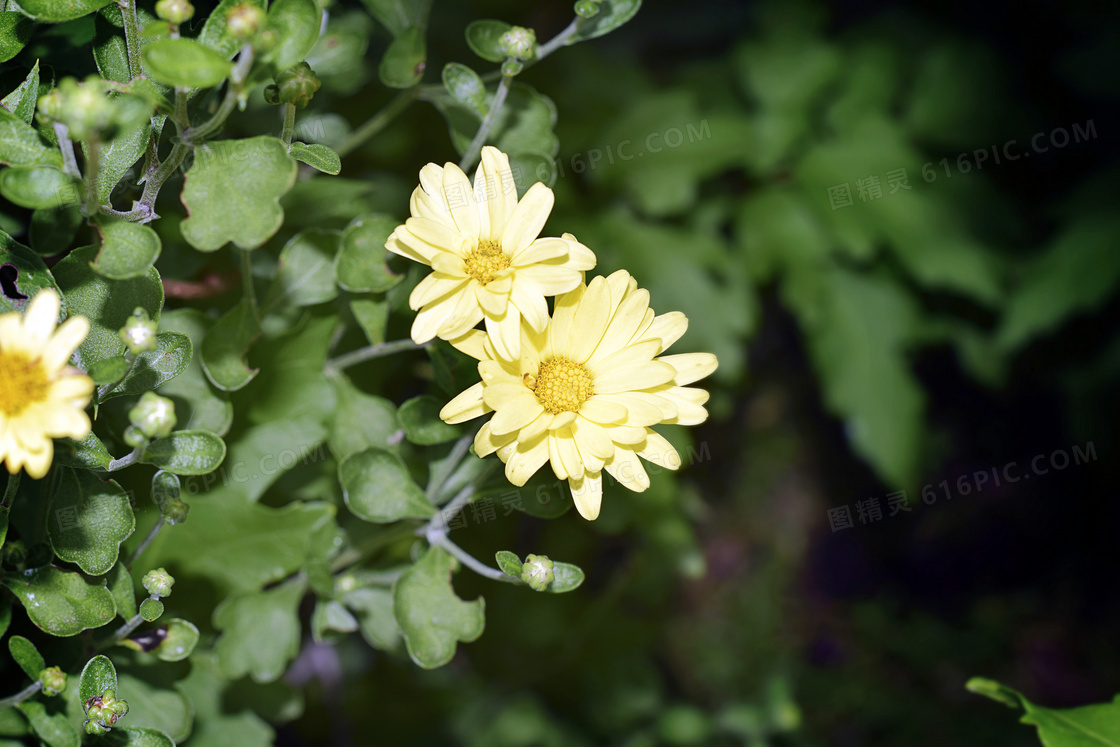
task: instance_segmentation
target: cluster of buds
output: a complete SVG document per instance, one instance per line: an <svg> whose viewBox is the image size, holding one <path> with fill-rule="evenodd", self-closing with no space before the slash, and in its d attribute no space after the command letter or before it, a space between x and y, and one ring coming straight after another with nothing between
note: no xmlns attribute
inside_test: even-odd
<svg viewBox="0 0 1120 747"><path fill-rule="evenodd" d="M513 76L521 72L523 68L523 61L532 59L536 53L537 43L535 33L532 29L517 26L513 26L499 38L498 47L506 57L501 69L502 75Z"/></svg>
<svg viewBox="0 0 1120 747"><path fill-rule="evenodd" d="M107 689L100 695L89 699L85 704L85 713L87 718L83 725L87 734L100 735L107 733L117 721L127 713L129 709L126 701L116 699L114 689Z"/></svg>
<svg viewBox="0 0 1120 747"><path fill-rule="evenodd" d="M134 356L146 351L155 350L157 342L156 337L158 329L158 324L151 320L146 310L138 306L119 331L118 335L130 354Z"/></svg>
<svg viewBox="0 0 1120 747"><path fill-rule="evenodd" d="M38 114L41 122L50 126L57 124L65 126L69 137L76 140L111 139L118 127L116 108L107 96L102 79L96 75L91 75L82 83L73 78L64 78L57 87L38 99Z"/></svg>
<svg viewBox="0 0 1120 747"><path fill-rule="evenodd" d="M536 591L545 591L555 579L553 561L546 556L540 555L528 554L522 566L521 580Z"/></svg>
<svg viewBox="0 0 1120 747"><path fill-rule="evenodd" d="M38 676L42 692L48 696L55 696L60 694L65 690L67 682L67 675L61 671L59 667L55 666L41 670Z"/></svg>
<svg viewBox="0 0 1120 747"><path fill-rule="evenodd" d="M283 104L292 104L301 109L306 108L315 93L321 86L321 81L311 68L306 62L302 62L275 75L275 83L266 87L264 95L267 102L274 105Z"/></svg>
<svg viewBox="0 0 1120 747"><path fill-rule="evenodd" d="M138 402L129 412L130 425L126 430L124 436L126 443L135 448L142 446L149 440L169 436L177 421L173 401L149 391L144 393Z"/></svg>

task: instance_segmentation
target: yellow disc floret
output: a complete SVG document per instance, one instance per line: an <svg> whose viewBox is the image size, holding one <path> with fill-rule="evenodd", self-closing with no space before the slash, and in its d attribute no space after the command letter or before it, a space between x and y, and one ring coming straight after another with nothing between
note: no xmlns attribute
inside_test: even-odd
<svg viewBox="0 0 1120 747"><path fill-rule="evenodd" d="M477 245L464 260L466 270L469 276L484 286L494 279L494 274L510 266L510 260L502 250L499 242L486 239L478 241Z"/></svg>
<svg viewBox="0 0 1120 747"><path fill-rule="evenodd" d="M593 395L593 383L591 375L583 365L574 362L565 357L556 357L542 364L532 387L541 406L547 411L553 414L564 412L578 412L585 401Z"/></svg>
<svg viewBox="0 0 1120 747"><path fill-rule="evenodd" d="M0 380L4 385L0 390L0 413L9 418L16 416L28 406L46 400L49 389L49 383L45 372L37 362L18 352L5 352L0 349Z"/></svg>

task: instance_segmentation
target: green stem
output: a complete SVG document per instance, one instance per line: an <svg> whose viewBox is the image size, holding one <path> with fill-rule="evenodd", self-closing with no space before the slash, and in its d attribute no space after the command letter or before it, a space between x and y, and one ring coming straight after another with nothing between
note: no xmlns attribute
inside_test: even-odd
<svg viewBox="0 0 1120 747"><path fill-rule="evenodd" d="M418 90L417 86L402 92L380 111L360 127L352 132L335 150L339 156L343 157L374 136L382 130L408 107L415 100Z"/></svg>
<svg viewBox="0 0 1120 747"><path fill-rule="evenodd" d="M460 161L459 168L465 171L474 165L486 140L495 124L507 97L513 77L508 75L503 75L493 98L490 108L479 129Z"/></svg>
<svg viewBox="0 0 1120 747"><path fill-rule="evenodd" d="M472 570L482 576L493 580L516 584L522 584L520 580L508 575L499 569L490 567L475 558L452 541L442 532L432 532L426 536L431 545L440 547L455 557Z"/></svg>
<svg viewBox="0 0 1120 747"><path fill-rule="evenodd" d="M232 72L225 96L218 109L211 118L199 126L186 129L182 134L182 140L191 145L197 144L220 128L236 106L253 61L253 48L249 43L242 46L238 57L238 61Z"/></svg>
<svg viewBox="0 0 1120 747"><path fill-rule="evenodd" d="M144 453L145 447L141 446L136 448L127 455L119 459L112 460L105 470L108 472L114 472L136 463Z"/></svg>
<svg viewBox="0 0 1120 747"><path fill-rule="evenodd" d="M325 368L336 372L369 360L394 354L399 352L422 349L426 347L432 343L417 344L409 338L367 346L326 361Z"/></svg>
<svg viewBox="0 0 1120 747"><path fill-rule="evenodd" d="M83 183L83 196L81 210L82 215L88 218L96 215L100 208L97 189L97 178L100 162L100 154L101 144L97 139L91 138L88 142L88 146Z"/></svg>
<svg viewBox="0 0 1120 747"><path fill-rule="evenodd" d="M41 682L37 681L18 693L7 698L0 700L0 709L17 705L40 691L42 686Z"/></svg>
<svg viewBox="0 0 1120 747"><path fill-rule="evenodd" d="M555 37L544 44L538 46L536 57L536 61L543 59L561 47L566 45L569 39L577 33L582 19L577 17L561 32Z"/></svg>
<svg viewBox="0 0 1120 747"><path fill-rule="evenodd" d="M190 127L188 111L187 109L188 99L186 89L180 87L176 87L175 92L175 107L171 117L181 135L186 130Z"/></svg>
<svg viewBox="0 0 1120 747"><path fill-rule="evenodd" d="M8 481L2 499L0 499L0 510L6 511L10 509L20 483L22 472L9 475Z"/></svg>
<svg viewBox="0 0 1120 747"><path fill-rule="evenodd" d="M132 553L125 565L126 569L131 569L136 560L138 559L160 532L166 523L161 513L161 515L153 528L137 548Z"/></svg>
<svg viewBox="0 0 1120 747"><path fill-rule="evenodd" d="M75 180L79 180L83 177L78 167L73 140L70 139L67 126L56 121L53 126L54 131L58 140L60 151L63 161L63 172Z"/></svg>
<svg viewBox="0 0 1120 747"><path fill-rule="evenodd" d="M131 80L142 74L142 69L140 53L139 30L135 0L126 0L117 3L123 18L128 62Z"/></svg>
<svg viewBox="0 0 1120 747"><path fill-rule="evenodd" d="M282 134L282 139L286 147L290 150L293 138L296 110L295 104L290 103L284 103L284 120Z"/></svg>
<svg viewBox="0 0 1120 747"><path fill-rule="evenodd" d="M431 474L425 493L429 501L435 504L448 479L462 461L469 449L474 436L468 435L462 437L456 442L448 456L443 462L438 470Z"/></svg>
<svg viewBox="0 0 1120 747"><path fill-rule="evenodd" d="M332 573L341 572L361 562L378 550L396 541L415 534L415 525L398 524L371 538L361 545L341 553L331 564Z"/></svg>
<svg viewBox="0 0 1120 747"><path fill-rule="evenodd" d="M256 296L252 271L251 250L241 249L241 269L243 281L244 294L249 303L253 313L254 319L259 326L261 318L261 313Z"/></svg>

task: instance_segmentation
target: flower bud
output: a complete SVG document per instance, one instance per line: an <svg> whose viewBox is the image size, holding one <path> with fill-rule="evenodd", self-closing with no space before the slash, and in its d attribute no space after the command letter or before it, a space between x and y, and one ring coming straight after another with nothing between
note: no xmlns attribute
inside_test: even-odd
<svg viewBox="0 0 1120 747"><path fill-rule="evenodd" d="M168 501L161 506L164 520L168 524L172 525L184 522L189 513L189 505L180 499L177 499Z"/></svg>
<svg viewBox="0 0 1120 747"><path fill-rule="evenodd" d="M233 7L226 13L227 33L232 37L239 40L248 40L257 34L265 20L265 13L261 8L250 2L243 2Z"/></svg>
<svg viewBox="0 0 1120 747"><path fill-rule="evenodd" d="M123 439L126 444L134 448L139 448L145 445L150 440L140 429L133 425L128 425L123 434Z"/></svg>
<svg viewBox="0 0 1120 747"><path fill-rule="evenodd" d="M594 0L580 0L574 5L575 13L582 18L591 18L595 16L599 13L599 3Z"/></svg>
<svg viewBox="0 0 1120 747"><path fill-rule="evenodd" d="M194 15L195 9L188 0L159 0L155 6L156 15L163 20L176 25L184 23Z"/></svg>
<svg viewBox="0 0 1120 747"><path fill-rule="evenodd" d="M501 50L507 57L525 60L531 59L535 52L536 40L534 30L515 26L500 37L498 45Z"/></svg>
<svg viewBox="0 0 1120 747"><path fill-rule="evenodd" d="M501 66L501 73L505 76L514 76L518 74L523 70L523 66L522 62L516 59L506 59Z"/></svg>
<svg viewBox="0 0 1120 747"><path fill-rule="evenodd" d="M172 401L150 391L144 393L137 404L129 412L129 417L132 425L136 427L143 435L150 439L165 437L170 434L177 421Z"/></svg>
<svg viewBox="0 0 1120 747"><path fill-rule="evenodd" d="M37 678L41 684L43 693L48 696L57 696L65 690L67 682L67 675L61 671L59 667L55 666L41 670Z"/></svg>
<svg viewBox="0 0 1120 747"><path fill-rule="evenodd" d="M70 138L77 140L96 138L109 139L116 131L116 109L106 95L101 78L93 74L82 83L72 78L64 78L54 90L40 98L38 107L41 121L52 124L57 123L66 125Z"/></svg>
<svg viewBox="0 0 1120 747"><path fill-rule="evenodd" d="M63 98L59 90L56 88L50 91L39 98L37 106L39 119L42 124L49 126L53 126L54 122L58 121L61 111Z"/></svg>
<svg viewBox="0 0 1120 747"><path fill-rule="evenodd" d="M119 718L123 717L129 710L127 702L122 700L116 700L114 689L106 689L101 696L94 696L85 703L85 711L87 718L83 725L87 734L101 735L107 733Z"/></svg>
<svg viewBox="0 0 1120 747"><path fill-rule="evenodd" d="M554 563L547 556L530 554L526 558L522 567L521 580L537 591L545 591L554 580Z"/></svg>
<svg viewBox="0 0 1120 747"><path fill-rule="evenodd" d="M151 320L147 312L142 307L137 307L118 333L121 340L131 354L136 355L156 348L156 334L158 330L158 324Z"/></svg>
<svg viewBox="0 0 1120 747"><path fill-rule="evenodd" d="M268 84L263 91L263 95L266 102L271 105L278 105L282 103L279 98L279 88L274 84Z"/></svg>
<svg viewBox="0 0 1120 747"><path fill-rule="evenodd" d="M166 597L170 595L175 580L164 568L159 568L150 571L143 576L142 580L142 584L147 591L154 597Z"/></svg>
<svg viewBox="0 0 1120 747"><path fill-rule="evenodd" d="M284 71L276 75L277 99L280 103L290 103L300 108L305 108L321 85L321 81L306 62L302 62Z"/></svg>

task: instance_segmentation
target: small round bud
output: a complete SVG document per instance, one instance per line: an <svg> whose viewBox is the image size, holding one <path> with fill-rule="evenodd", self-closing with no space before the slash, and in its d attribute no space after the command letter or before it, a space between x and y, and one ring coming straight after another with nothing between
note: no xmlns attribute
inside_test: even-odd
<svg viewBox="0 0 1120 747"><path fill-rule="evenodd" d="M133 425L128 425L123 434L123 439L126 444L134 448L138 448L146 444L150 440L140 429Z"/></svg>
<svg viewBox="0 0 1120 747"><path fill-rule="evenodd" d="M500 37L498 45L501 50L507 57L525 60L531 59L535 52L536 44L536 38L533 30L515 26Z"/></svg>
<svg viewBox="0 0 1120 747"><path fill-rule="evenodd" d="M54 122L58 121L61 111L63 99L61 92L56 88L50 91L39 98L37 106L39 119L42 124L49 126L53 126Z"/></svg>
<svg viewBox="0 0 1120 747"><path fill-rule="evenodd" d="M582 18L591 18L595 16L599 13L599 3L594 0L579 0L574 7L576 14Z"/></svg>
<svg viewBox="0 0 1120 747"><path fill-rule="evenodd" d="M521 580L537 591L545 591L554 580L554 563L546 556L540 556L531 554L526 557L522 567Z"/></svg>
<svg viewBox="0 0 1120 747"><path fill-rule="evenodd" d="M276 75L277 98L280 103L290 103L301 109L307 106L314 94L321 86L321 81L306 62L302 62Z"/></svg>
<svg viewBox="0 0 1120 747"><path fill-rule="evenodd" d="M232 37L239 40L248 40L257 34L265 20L265 13L261 8L249 2L243 2L233 7L226 13L227 33Z"/></svg>
<svg viewBox="0 0 1120 747"><path fill-rule="evenodd" d="M110 138L117 128L115 107L105 94L103 80L94 74L81 83L71 77L63 79L55 90L40 98L39 105L41 121L66 125L70 139L85 140L93 138Z"/></svg>
<svg viewBox="0 0 1120 747"><path fill-rule="evenodd" d="M514 76L520 73L524 67L521 61L514 59L506 59L501 66L501 73L505 76Z"/></svg>
<svg viewBox="0 0 1120 747"><path fill-rule="evenodd" d="M144 393L137 404L129 412L129 418L132 424L145 436L150 439L165 437L169 435L177 422L173 402L150 391Z"/></svg>
<svg viewBox="0 0 1120 747"><path fill-rule="evenodd" d="M179 499L168 501L161 506L165 523L172 525L183 522L187 518L190 509L188 504Z"/></svg>
<svg viewBox="0 0 1120 747"><path fill-rule="evenodd" d="M155 6L156 15L161 19L177 25L186 22L194 15L195 9L188 0L159 0Z"/></svg>
<svg viewBox="0 0 1120 747"><path fill-rule="evenodd" d="M154 597L166 597L170 595L175 580L164 568L159 568L150 571L143 576L142 580L142 584L147 591Z"/></svg>
<svg viewBox="0 0 1120 747"><path fill-rule="evenodd" d="M156 334L158 330L158 324L150 319L149 315L143 308L137 307L118 333L121 340L131 354L136 355L156 348Z"/></svg>
<svg viewBox="0 0 1120 747"><path fill-rule="evenodd" d="M65 690L67 682L67 675L61 671L59 667L55 666L41 670L38 679L41 684L43 693L48 696L57 696Z"/></svg>

